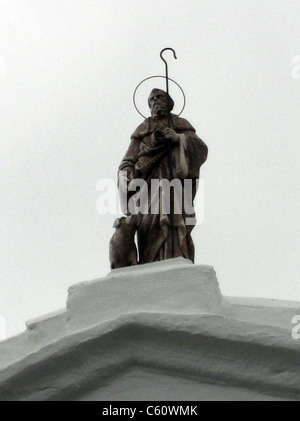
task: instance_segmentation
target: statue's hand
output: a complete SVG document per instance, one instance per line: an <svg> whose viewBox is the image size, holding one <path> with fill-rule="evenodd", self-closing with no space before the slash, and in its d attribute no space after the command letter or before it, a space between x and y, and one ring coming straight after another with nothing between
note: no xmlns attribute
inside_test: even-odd
<svg viewBox="0 0 300 421"><path fill-rule="evenodd" d="M118 176L119 178L119 186L124 186L126 189L128 184L129 183L132 181L133 177L133 176L132 172L122 171L121 171Z"/></svg>
<svg viewBox="0 0 300 421"><path fill-rule="evenodd" d="M170 128L166 128L164 131L164 135L166 139L170 139L171 140L175 143L178 143L180 141L180 137L178 133L176 133L174 129Z"/></svg>

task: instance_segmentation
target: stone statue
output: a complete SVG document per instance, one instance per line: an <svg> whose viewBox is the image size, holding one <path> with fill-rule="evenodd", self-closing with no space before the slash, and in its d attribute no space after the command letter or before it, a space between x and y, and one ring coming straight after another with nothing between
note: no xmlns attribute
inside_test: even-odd
<svg viewBox="0 0 300 421"><path fill-rule="evenodd" d="M183 208L181 212L175 211L175 203L183 202L183 198L177 197L175 193L171 194L171 208L169 213L163 212L160 201L154 213L150 205L154 202L153 193L150 186L153 180L170 180L175 179L183 187L185 180L190 180L192 188L190 198L193 203L196 192L196 182L199 177L200 166L207 160L208 149L204 142L197 136L195 130L188 121L171 113L174 103L172 99L165 91L153 88L148 99L148 103L151 113L151 117L145 119L143 123L137 127L131 137L131 142L119 168L119 190L120 184L128 186L132 180L141 179L147 183L149 200L146 212L138 213L136 223L139 257L140 264L163 260L180 256L194 261L194 245L191 236L191 232L195 224L186 225L186 217L192 216ZM128 190L128 201L134 192Z"/></svg>

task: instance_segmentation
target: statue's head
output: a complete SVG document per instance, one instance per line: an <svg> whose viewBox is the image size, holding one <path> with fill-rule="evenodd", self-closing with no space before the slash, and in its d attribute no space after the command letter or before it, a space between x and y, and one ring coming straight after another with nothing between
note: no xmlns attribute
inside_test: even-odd
<svg viewBox="0 0 300 421"><path fill-rule="evenodd" d="M168 116L168 112L172 111L172 110L174 106L174 102L172 98L164 91L160 89L154 88L151 92L148 99L148 103L151 113L152 117L156 117L160 118Z"/></svg>

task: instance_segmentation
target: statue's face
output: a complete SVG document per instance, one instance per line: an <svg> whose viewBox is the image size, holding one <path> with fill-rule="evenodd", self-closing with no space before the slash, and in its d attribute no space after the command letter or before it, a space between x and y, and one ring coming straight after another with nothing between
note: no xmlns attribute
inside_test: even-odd
<svg viewBox="0 0 300 421"><path fill-rule="evenodd" d="M167 97L165 92L161 90L156 90L150 94L149 100L149 104L151 113L152 116L157 117L163 117L167 116L168 110L168 104Z"/></svg>

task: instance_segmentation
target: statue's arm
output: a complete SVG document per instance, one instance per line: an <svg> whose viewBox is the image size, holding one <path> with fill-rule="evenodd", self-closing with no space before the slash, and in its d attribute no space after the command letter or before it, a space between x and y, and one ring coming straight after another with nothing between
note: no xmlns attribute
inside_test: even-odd
<svg viewBox="0 0 300 421"><path fill-rule="evenodd" d="M208 148L206 144L198 137L195 131L189 130L182 133L184 134L179 134L180 138L180 142L186 154L187 153L195 153L196 157L194 157L201 160L201 165L207 160L208 152Z"/></svg>
<svg viewBox="0 0 300 421"><path fill-rule="evenodd" d="M134 170L135 164L138 160L139 146L139 141L137 137L133 136L132 135L130 144L128 149L120 164L118 171L118 185L120 197L120 202L121 208L124 214L128 216L128 200L130 195L128 195L128 186L129 182L135 178Z"/></svg>
<svg viewBox="0 0 300 421"><path fill-rule="evenodd" d="M127 172L128 181L131 181L134 177L134 168L136 163L138 159L139 147L140 149L140 143L138 137L134 136L131 137L131 141L128 149L124 157L123 158L119 167L119 174L120 176L120 172Z"/></svg>
<svg viewBox="0 0 300 421"><path fill-rule="evenodd" d="M185 120L183 121L186 123L184 129L179 131L179 139L177 143L176 151L175 155L176 161L176 173L179 178L198 178L201 165L207 160L208 152L208 148L206 144L198 137L194 128Z"/></svg>

